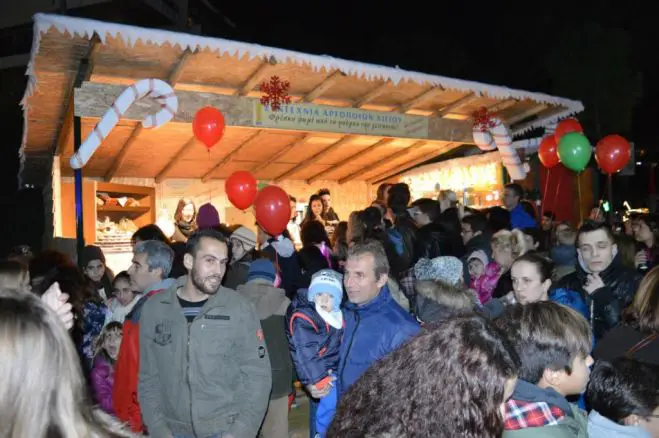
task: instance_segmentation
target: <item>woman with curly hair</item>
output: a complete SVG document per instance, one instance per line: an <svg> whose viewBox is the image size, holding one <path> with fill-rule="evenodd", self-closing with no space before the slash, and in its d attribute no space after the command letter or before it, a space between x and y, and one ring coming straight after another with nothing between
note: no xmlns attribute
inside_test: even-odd
<svg viewBox="0 0 659 438"><path fill-rule="evenodd" d="M520 364L519 358L500 332L484 316L466 315L452 318L438 325L431 325L417 336L369 369L349 390L342 398L327 437L386 437L409 438L433 437L444 438L488 438L499 437L503 431L502 406L514 389Z"/></svg>

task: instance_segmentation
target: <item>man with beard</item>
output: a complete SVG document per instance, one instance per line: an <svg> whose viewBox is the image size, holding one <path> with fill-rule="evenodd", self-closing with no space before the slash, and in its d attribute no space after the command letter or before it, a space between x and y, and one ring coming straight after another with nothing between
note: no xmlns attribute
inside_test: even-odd
<svg viewBox="0 0 659 438"><path fill-rule="evenodd" d="M229 260L226 237L211 228L194 232L187 241L184 263L189 275L180 278L174 285L145 304L140 322L140 358L138 394L144 420L150 435L157 438L182 437L251 438L256 436L265 414L271 389L271 368L259 319L253 307L247 299L233 290L220 286Z"/></svg>

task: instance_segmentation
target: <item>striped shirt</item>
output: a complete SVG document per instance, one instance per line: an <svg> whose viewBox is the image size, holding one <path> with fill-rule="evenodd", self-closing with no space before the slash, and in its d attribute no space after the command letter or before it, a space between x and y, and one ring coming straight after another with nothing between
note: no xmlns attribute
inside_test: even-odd
<svg viewBox="0 0 659 438"><path fill-rule="evenodd" d="M188 323L192 323L194 319L198 316L207 300L197 302L193 302L185 300L179 297L178 296L179 303L182 308L183 314L186 318Z"/></svg>

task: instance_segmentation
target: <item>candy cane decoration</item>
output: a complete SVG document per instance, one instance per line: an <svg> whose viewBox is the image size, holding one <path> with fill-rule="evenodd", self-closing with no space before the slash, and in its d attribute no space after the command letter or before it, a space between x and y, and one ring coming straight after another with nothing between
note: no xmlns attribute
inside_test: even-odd
<svg viewBox="0 0 659 438"><path fill-rule="evenodd" d="M526 177L527 170L523 165L515 148L512 144L512 137L510 131L498 118L492 117L479 113L474 115L476 119L473 130L473 135L474 141L479 148L484 151L488 151L497 148L501 156L503 164L509 173L512 180L520 180Z"/></svg>
<svg viewBox="0 0 659 438"><path fill-rule="evenodd" d="M141 122L144 128L156 128L170 121L176 113L178 108L178 100L172 87L164 81L152 78L138 81L124 90L105 113L89 135L81 145L79 149L70 160L70 164L73 169L79 169L85 166L88 161L116 125L121 117L134 101L147 97L151 97L160 103L161 108L157 113L149 115Z"/></svg>

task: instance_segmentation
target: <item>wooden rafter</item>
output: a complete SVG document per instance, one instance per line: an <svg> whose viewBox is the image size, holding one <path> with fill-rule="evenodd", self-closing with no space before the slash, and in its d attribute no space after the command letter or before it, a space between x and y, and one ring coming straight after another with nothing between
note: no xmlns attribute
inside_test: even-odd
<svg viewBox="0 0 659 438"><path fill-rule="evenodd" d="M434 86L415 97L400 105L397 110L402 113L406 113L410 110L424 102L436 96L440 92L444 91L444 87L438 85Z"/></svg>
<svg viewBox="0 0 659 438"><path fill-rule="evenodd" d="M307 180L307 183L310 184L317 180L319 180L322 176L334 171L373 151L385 145L389 144L395 140L394 138L382 138L382 139L349 157L344 158L339 162L313 176Z"/></svg>
<svg viewBox="0 0 659 438"><path fill-rule="evenodd" d="M507 98L509 99L502 100L495 103L487 107L488 112L493 113L502 111L507 109L513 106L519 102L519 100L515 98Z"/></svg>
<svg viewBox="0 0 659 438"><path fill-rule="evenodd" d="M505 124L512 125L519 122L524 120L529 117L533 116L543 111L549 107L545 104L539 104L541 105L536 105L521 113L510 117L505 120Z"/></svg>
<svg viewBox="0 0 659 438"><path fill-rule="evenodd" d="M389 89L392 84L393 83L389 80L378 86L354 102L353 107L360 108L378 97Z"/></svg>
<svg viewBox="0 0 659 438"><path fill-rule="evenodd" d="M517 125L513 131L513 136L527 129L533 125L539 123L542 125L544 121L550 119L555 118L559 114L567 110L563 107L553 107L548 110L542 113L538 113L538 119L527 122Z"/></svg>
<svg viewBox="0 0 659 438"><path fill-rule="evenodd" d="M387 163L400 159L400 158L408 155L412 152L425 146L429 143L425 141L418 141L385 157L379 159L375 162L366 166L339 180L339 184L343 184L353 180L377 168L387 165Z"/></svg>
<svg viewBox="0 0 659 438"><path fill-rule="evenodd" d="M67 104L63 121L56 136L57 140L55 146L55 155L61 152L68 155L73 152L68 145L69 139L72 133L73 129L74 110L75 106L74 101L74 93L75 83L88 81L93 71L95 58L97 53L101 46L101 40L95 33L89 44L88 52L86 56L87 62L81 62L79 66L78 78L73 81L69 90ZM61 149L66 147L66 151Z"/></svg>
<svg viewBox="0 0 659 438"><path fill-rule="evenodd" d="M133 143L136 141L143 129L142 123L138 123L135 127L117 155L114 161L105 176L105 181L109 182L116 174L118 170L121 166L125 160L128 152Z"/></svg>
<svg viewBox="0 0 659 438"><path fill-rule="evenodd" d="M436 112L436 116L442 117L459 108L464 105L465 105L479 98L481 96L475 92L470 92L464 96L446 105Z"/></svg>
<svg viewBox="0 0 659 438"><path fill-rule="evenodd" d="M304 143L314 135L312 133L308 133L303 136L294 140L283 148L270 157L264 162L260 163L255 166L250 170L252 174L256 174L259 171L265 168L271 164L275 162L287 153L297 146Z"/></svg>
<svg viewBox="0 0 659 438"><path fill-rule="evenodd" d="M336 149L347 143L348 143L354 139L354 136L346 135L317 153L306 160L302 164L297 165L273 179L273 182L277 182L286 179L295 174L301 171L314 164L321 159Z"/></svg>
<svg viewBox="0 0 659 438"><path fill-rule="evenodd" d="M271 67L277 64L277 61L273 55L268 58L264 59L260 66L252 73L248 79L241 88L237 89L235 94L242 96L245 96L254 90L254 89L259 82L261 82L268 72Z"/></svg>
<svg viewBox="0 0 659 438"><path fill-rule="evenodd" d="M193 53L187 48L182 54L177 61L168 78L168 81L171 86L174 86L179 80L181 76L186 63L190 57Z"/></svg>
<svg viewBox="0 0 659 438"><path fill-rule="evenodd" d="M232 160L234 156L238 153L249 143L260 135L264 131L258 130L249 136L239 145L235 148L207 172L202 177L202 182L206 182L211 179L211 175L215 173Z"/></svg>
<svg viewBox="0 0 659 438"><path fill-rule="evenodd" d="M197 143L195 136L192 136L176 153L168 162L158 173L155 178L155 182L159 183L166 178L167 174L171 171L175 164L179 162L189 150L193 148Z"/></svg>
<svg viewBox="0 0 659 438"><path fill-rule="evenodd" d="M330 88L342 77L346 76L346 74L339 70L336 70L329 75L318 85L312 90L301 98L302 102L311 102L319 97L326 91Z"/></svg>
<svg viewBox="0 0 659 438"><path fill-rule="evenodd" d="M395 167L367 180L370 183L375 184L410 168L435 158L461 145L458 143L449 143L439 148L431 153L424 152L424 154L414 159Z"/></svg>

